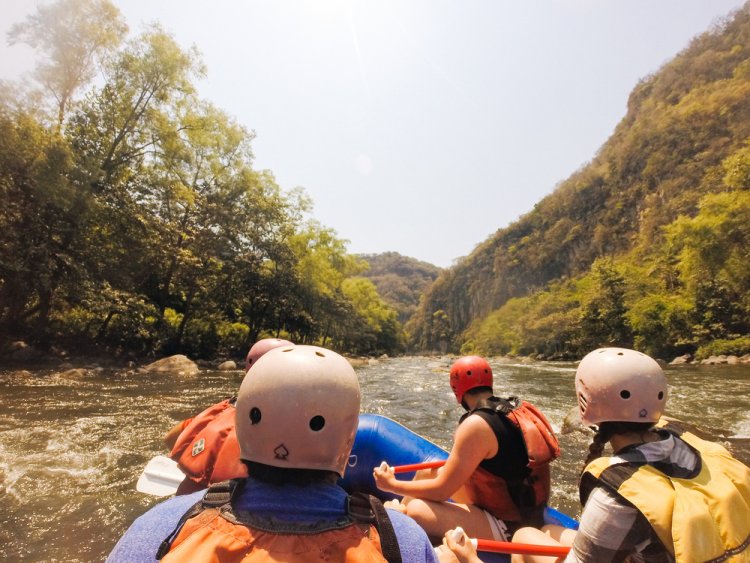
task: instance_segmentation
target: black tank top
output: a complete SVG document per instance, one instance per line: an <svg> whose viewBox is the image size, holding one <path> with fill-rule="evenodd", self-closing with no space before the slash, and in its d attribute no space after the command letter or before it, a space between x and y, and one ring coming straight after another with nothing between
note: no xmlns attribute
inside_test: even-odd
<svg viewBox="0 0 750 563"><path fill-rule="evenodd" d="M493 474L503 478L507 481L513 481L522 479L529 475L530 471L528 464L529 460L526 445L521 430L504 415L493 408L500 400L493 397L483 402L475 409L462 417L461 422L469 415L476 414L488 423L493 431L498 442L498 453L493 457L482 461L479 466Z"/></svg>

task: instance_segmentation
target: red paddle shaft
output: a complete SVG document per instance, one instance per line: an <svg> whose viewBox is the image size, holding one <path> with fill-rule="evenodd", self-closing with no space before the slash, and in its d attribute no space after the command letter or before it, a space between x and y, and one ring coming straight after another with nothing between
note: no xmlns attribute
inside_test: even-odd
<svg viewBox="0 0 750 563"><path fill-rule="evenodd" d="M528 544L512 542L505 542L482 539L477 539L477 550L484 551L502 553L513 553L517 554L565 557L570 550L570 546L558 546L544 545Z"/></svg>
<svg viewBox="0 0 750 563"><path fill-rule="evenodd" d="M399 466L395 466L392 468L395 474L412 472L424 469L431 469L440 467L446 464L446 460L440 460L438 461L434 461L403 465Z"/></svg>

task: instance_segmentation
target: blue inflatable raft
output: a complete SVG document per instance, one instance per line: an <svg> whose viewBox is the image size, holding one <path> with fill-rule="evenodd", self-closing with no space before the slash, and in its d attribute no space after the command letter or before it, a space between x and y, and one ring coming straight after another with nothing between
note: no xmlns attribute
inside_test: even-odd
<svg viewBox="0 0 750 563"><path fill-rule="evenodd" d="M383 500L388 500L399 497L392 494L383 492L376 487L373 476L373 468L385 461L391 466L396 466L448 459L448 452L390 418L374 414L360 414L359 424L348 467L340 483L347 491L359 491L371 494ZM578 529L578 522L569 516L548 506L545 510L545 523L554 524L573 529ZM414 478L414 473L401 473L399 479L408 480ZM509 560L492 557L493 561ZM484 561L487 554L481 554Z"/></svg>

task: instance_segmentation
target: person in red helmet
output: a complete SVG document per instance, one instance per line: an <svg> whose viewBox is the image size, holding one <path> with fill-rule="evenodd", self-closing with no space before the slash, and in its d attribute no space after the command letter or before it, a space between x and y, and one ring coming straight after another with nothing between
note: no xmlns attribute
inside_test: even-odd
<svg viewBox="0 0 750 563"><path fill-rule="evenodd" d="M165 437L164 442L170 450L169 457L175 461L186 476L175 494L182 495L206 488L211 484L234 478L247 476L246 466L239 461L239 449L235 429L235 406L236 397L231 397L209 407L194 417L182 421L174 426ZM274 348L295 346L291 341L277 338L266 338L258 341L249 349L245 364L246 374L259 358Z"/></svg>
<svg viewBox="0 0 750 563"><path fill-rule="evenodd" d="M405 513L417 521L434 541L441 539L447 530L460 526L471 536L507 541L513 530L522 525L541 525L550 489L549 465L560 453L558 441L548 421L536 407L515 397L505 399L494 396L492 369L486 360L478 356L465 356L456 361L450 369L450 384L457 400L467 412L461 417L454 438L454 445L444 466L428 476L418 476L414 481L398 481L391 468L384 466L373 469L377 486L382 490L405 496L401 506Z"/></svg>

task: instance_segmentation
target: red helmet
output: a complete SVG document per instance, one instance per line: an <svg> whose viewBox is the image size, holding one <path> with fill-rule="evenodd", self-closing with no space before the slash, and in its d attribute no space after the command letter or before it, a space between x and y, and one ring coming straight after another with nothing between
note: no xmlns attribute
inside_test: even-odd
<svg viewBox="0 0 750 563"><path fill-rule="evenodd" d="M461 403L466 392L477 387L492 387L493 383L493 379L492 370L489 364L484 358L477 356L465 356L456 361L452 366L450 372L450 385L455 395L458 402Z"/></svg>
<svg viewBox="0 0 750 563"><path fill-rule="evenodd" d="M294 346L294 344L287 340L275 338L266 338L258 341L251 347L246 358L245 369L246 373L250 368L250 367L256 363L259 358L267 352L275 348L283 346Z"/></svg>

